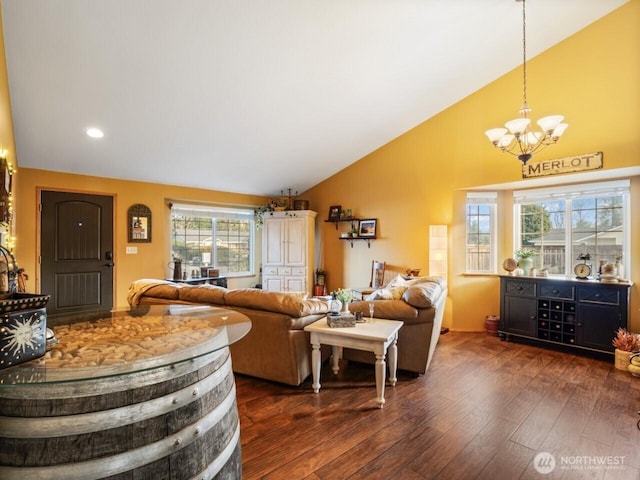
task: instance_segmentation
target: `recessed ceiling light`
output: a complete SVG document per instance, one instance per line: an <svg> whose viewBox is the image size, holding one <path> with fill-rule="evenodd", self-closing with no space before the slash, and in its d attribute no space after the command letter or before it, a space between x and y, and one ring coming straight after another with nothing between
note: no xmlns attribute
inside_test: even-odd
<svg viewBox="0 0 640 480"><path fill-rule="evenodd" d="M101 129L93 127L91 127L86 129L86 133L89 137L94 138L100 138L104 137L104 133Z"/></svg>

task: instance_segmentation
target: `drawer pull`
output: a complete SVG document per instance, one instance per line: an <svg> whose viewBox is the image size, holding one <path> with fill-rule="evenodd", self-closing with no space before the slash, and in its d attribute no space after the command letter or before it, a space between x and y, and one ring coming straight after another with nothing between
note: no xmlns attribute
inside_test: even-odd
<svg viewBox="0 0 640 480"><path fill-rule="evenodd" d="M553 288L552 293L556 295L559 294L559 290L558 289L554 289Z"/></svg>
<svg viewBox="0 0 640 480"><path fill-rule="evenodd" d="M520 291L519 292L523 290L523 289L522 285L517 285L516 288L516 290Z"/></svg>

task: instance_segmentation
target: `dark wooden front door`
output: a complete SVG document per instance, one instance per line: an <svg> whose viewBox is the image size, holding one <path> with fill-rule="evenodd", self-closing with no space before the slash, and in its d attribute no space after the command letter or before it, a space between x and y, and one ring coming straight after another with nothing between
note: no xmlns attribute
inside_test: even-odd
<svg viewBox="0 0 640 480"><path fill-rule="evenodd" d="M108 196L49 191L41 191L41 293L52 295L47 305L48 315L54 315L100 309L110 310L113 306L113 197Z"/></svg>

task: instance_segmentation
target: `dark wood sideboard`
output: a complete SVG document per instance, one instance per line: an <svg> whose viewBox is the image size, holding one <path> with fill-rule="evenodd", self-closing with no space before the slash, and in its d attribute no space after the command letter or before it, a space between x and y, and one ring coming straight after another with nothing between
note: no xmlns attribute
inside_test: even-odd
<svg viewBox="0 0 640 480"><path fill-rule="evenodd" d="M618 328L628 328L628 302L631 283L625 282L606 283L595 280L579 280L505 275L501 277L501 309L499 335L506 340L511 336L533 339L539 342L557 344L605 353L613 353L614 349L611 343Z"/></svg>

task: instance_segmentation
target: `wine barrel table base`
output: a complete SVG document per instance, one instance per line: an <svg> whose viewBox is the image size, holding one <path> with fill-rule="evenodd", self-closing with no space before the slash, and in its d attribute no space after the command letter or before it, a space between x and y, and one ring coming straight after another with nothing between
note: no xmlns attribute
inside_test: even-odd
<svg viewBox="0 0 640 480"><path fill-rule="evenodd" d="M111 480L138 479L241 479L241 459L239 423L229 347L209 354L164 367L105 378L61 383L12 386L4 385L0 391L0 478L4 480L55 479L82 480L107 478Z"/></svg>

